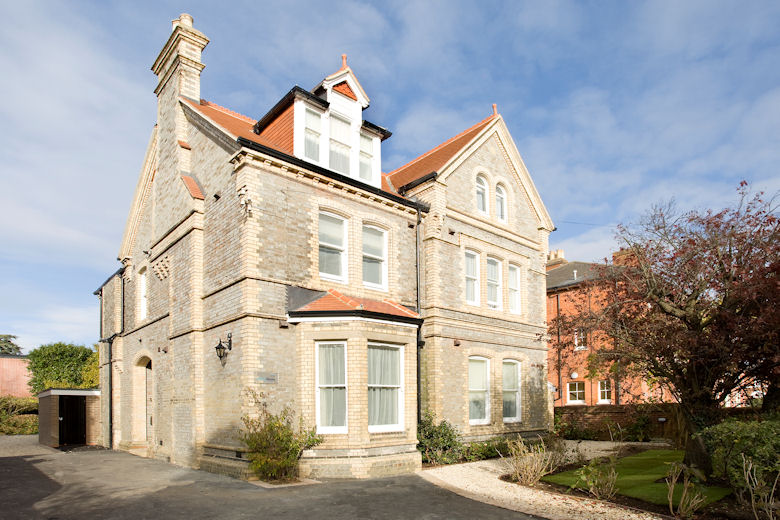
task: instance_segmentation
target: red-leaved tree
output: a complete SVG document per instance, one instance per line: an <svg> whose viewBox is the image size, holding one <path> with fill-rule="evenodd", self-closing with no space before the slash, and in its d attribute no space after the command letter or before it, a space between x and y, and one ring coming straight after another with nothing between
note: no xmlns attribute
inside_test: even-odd
<svg viewBox="0 0 780 520"><path fill-rule="evenodd" d="M778 297L780 293L780 229L774 200L751 194L744 181L738 190L739 200L735 206L719 211L678 212L672 203L654 207L637 225L618 227L617 236L623 250L614 263L606 265L595 279L588 282L592 303L562 325L567 329L584 328L610 339L590 358L593 365L612 366L618 360L621 367L665 384L680 404L691 433L722 420L722 405L727 396L746 387L758 384L769 389L764 401L764 407L777 407L780 366ZM686 460L706 469L709 465L701 443L693 436L686 447Z"/></svg>

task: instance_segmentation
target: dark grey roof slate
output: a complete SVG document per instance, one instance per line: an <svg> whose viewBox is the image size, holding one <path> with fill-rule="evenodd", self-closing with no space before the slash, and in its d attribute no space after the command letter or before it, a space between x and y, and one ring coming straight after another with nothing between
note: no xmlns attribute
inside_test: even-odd
<svg viewBox="0 0 780 520"><path fill-rule="evenodd" d="M547 271L547 291L558 289L577 284L587 280L594 279L598 274L598 264L574 261L566 263Z"/></svg>

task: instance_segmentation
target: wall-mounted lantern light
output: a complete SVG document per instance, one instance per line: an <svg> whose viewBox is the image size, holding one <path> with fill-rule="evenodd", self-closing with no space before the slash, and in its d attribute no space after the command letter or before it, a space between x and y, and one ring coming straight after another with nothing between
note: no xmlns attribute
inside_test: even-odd
<svg viewBox="0 0 780 520"><path fill-rule="evenodd" d="M228 332L227 338L227 342L223 342L220 338L219 342L215 348L217 356L221 363L224 368L228 351L232 350L232 334Z"/></svg>

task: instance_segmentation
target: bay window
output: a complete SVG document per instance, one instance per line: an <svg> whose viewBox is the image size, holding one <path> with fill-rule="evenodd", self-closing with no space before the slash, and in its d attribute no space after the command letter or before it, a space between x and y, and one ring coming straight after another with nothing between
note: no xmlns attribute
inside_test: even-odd
<svg viewBox="0 0 780 520"><path fill-rule="evenodd" d="M347 399L346 376L346 344L341 342L317 343L317 410L316 415L318 433L347 433Z"/></svg>
<svg viewBox="0 0 780 520"><path fill-rule="evenodd" d="M368 344L368 427L370 432L394 431L403 430L402 368L403 364L401 347L397 346L374 344Z"/></svg>

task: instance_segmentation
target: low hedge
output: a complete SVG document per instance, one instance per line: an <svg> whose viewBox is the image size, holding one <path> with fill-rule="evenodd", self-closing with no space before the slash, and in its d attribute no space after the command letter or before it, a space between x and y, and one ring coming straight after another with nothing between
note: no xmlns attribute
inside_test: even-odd
<svg viewBox="0 0 780 520"><path fill-rule="evenodd" d="M38 433L38 400L32 396L28 398L24 397L0 396L0 434L5 435L19 435L34 434Z"/></svg>

